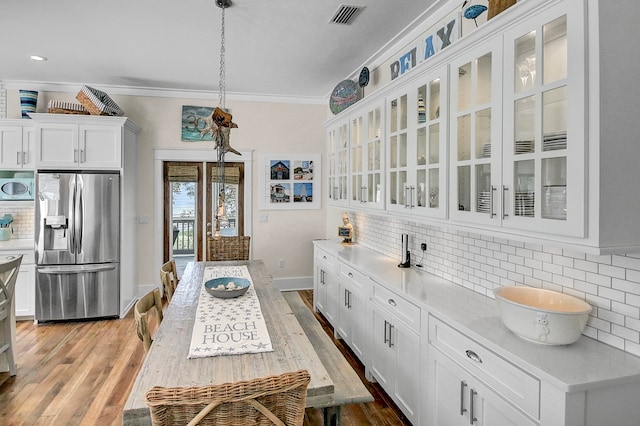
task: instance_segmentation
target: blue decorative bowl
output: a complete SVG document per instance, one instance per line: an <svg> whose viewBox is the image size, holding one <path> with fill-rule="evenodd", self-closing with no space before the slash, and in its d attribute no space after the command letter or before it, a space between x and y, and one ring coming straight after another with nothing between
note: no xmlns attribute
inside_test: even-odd
<svg viewBox="0 0 640 426"><path fill-rule="evenodd" d="M219 277L205 282L205 288L207 292L215 297L225 299L238 297L246 293L250 285L250 281L244 278L232 277Z"/></svg>

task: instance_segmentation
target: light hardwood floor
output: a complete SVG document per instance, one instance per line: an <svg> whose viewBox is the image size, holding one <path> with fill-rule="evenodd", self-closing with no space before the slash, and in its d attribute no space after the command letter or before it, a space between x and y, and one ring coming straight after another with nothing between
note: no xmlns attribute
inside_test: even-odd
<svg viewBox="0 0 640 426"><path fill-rule="evenodd" d="M133 318L131 313L124 319L34 325L31 321L18 322L16 356L18 367L18 376L7 379L0 387L0 425L121 425L123 407L144 356L141 342L136 336ZM346 405L343 410L343 426L369 425L386 425L391 426L408 424L399 411L377 385L365 381L375 399L374 403ZM305 418L305 426L322 425L321 410L308 408ZM337 345L362 378L364 374L362 366L341 342L337 341ZM310 291L300 292L309 306L312 295ZM331 330L322 316L316 315L331 336Z"/></svg>

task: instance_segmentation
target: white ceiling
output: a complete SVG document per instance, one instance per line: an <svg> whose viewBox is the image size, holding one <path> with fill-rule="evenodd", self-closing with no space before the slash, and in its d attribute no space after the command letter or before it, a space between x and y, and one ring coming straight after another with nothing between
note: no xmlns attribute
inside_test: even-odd
<svg viewBox="0 0 640 426"><path fill-rule="evenodd" d="M221 9L215 5L215 0L63 0L2 0L0 11L0 80L150 88L190 91L218 91L219 74ZM423 20L425 11L436 0L286 0L233 0L233 5L226 10L226 79L227 93L253 94L310 98L326 98L336 84L345 78L357 75L362 66L370 66L378 51L391 41L405 35L415 22ZM328 24L340 4L367 6L350 25ZM35 62L28 59L33 53L47 57L47 62Z"/></svg>

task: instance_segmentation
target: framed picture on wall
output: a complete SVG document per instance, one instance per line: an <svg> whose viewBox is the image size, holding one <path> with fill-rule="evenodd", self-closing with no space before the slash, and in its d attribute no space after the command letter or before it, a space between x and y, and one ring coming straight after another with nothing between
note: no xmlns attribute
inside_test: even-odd
<svg viewBox="0 0 640 426"><path fill-rule="evenodd" d="M320 174L321 166L321 154L270 154L261 154L260 163L262 169L260 173L260 209L265 210L319 209L321 205L321 178Z"/></svg>
<svg viewBox="0 0 640 426"><path fill-rule="evenodd" d="M213 141L212 133L207 131L211 124L211 118L214 108L215 107L195 106L183 106L182 109L181 134L181 140L185 142Z"/></svg>

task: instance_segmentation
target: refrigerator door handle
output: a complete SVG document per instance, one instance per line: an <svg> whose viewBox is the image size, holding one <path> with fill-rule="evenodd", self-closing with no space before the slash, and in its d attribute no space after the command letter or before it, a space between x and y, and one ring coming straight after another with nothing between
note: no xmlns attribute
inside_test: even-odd
<svg viewBox="0 0 640 426"><path fill-rule="evenodd" d="M116 264L105 264L103 265L93 265L89 267L83 266L66 266L44 267L38 267L36 272L43 274L70 274L87 273L108 271L116 269Z"/></svg>
<svg viewBox="0 0 640 426"><path fill-rule="evenodd" d="M70 194L69 201L69 216L68 226L69 250L72 254L76 254L75 237L75 216L76 194L76 179L74 175L69 181L69 190Z"/></svg>
<svg viewBox="0 0 640 426"><path fill-rule="evenodd" d="M83 205L84 201L83 194L84 187L82 178L76 174L75 200L74 221L74 227L76 250L76 254L81 254L82 250L82 242L84 226L83 215Z"/></svg>

